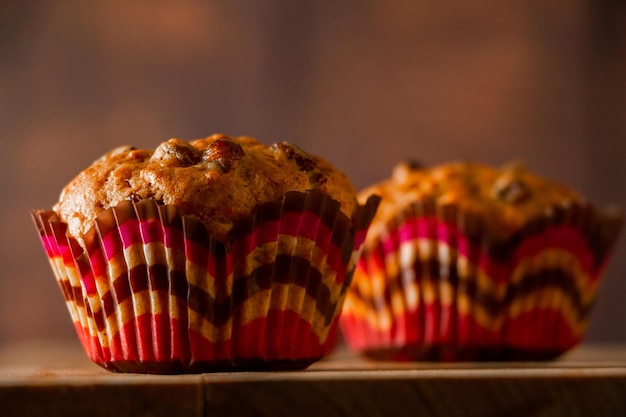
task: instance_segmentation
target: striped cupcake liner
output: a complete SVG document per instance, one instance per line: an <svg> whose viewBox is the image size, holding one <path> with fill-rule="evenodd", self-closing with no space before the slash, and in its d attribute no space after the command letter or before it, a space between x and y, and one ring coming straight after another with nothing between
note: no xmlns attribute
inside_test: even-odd
<svg viewBox="0 0 626 417"><path fill-rule="evenodd" d="M306 367L326 354L335 336L339 316L369 224L377 208L377 197L359 208L351 220L340 211L339 203L318 190L305 193L288 192L281 201L260 205L251 217L237 222L224 243L211 236L204 225L192 217L182 215L175 206L158 205L155 201L125 202L100 214L82 243L67 235L67 226L51 211L36 210L32 214L44 248L61 289L81 343L92 361L112 371L150 373L182 373L236 370L298 369Z"/></svg>
<svg viewBox="0 0 626 417"><path fill-rule="evenodd" d="M493 239L478 217L465 212L455 205L437 206L434 201L420 201L411 205L390 222L380 235L368 237L344 306L341 327L348 345L355 350L382 359L409 360L525 360L554 358L580 342L585 333L597 290L611 250L621 229L622 217L617 213L601 213L586 205L572 204L550 207L544 216L533 221L523 230L505 241Z"/></svg>

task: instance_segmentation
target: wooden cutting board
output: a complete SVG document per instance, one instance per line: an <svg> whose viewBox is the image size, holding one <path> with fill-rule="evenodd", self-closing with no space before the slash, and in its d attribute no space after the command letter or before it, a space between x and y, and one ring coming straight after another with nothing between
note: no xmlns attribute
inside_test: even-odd
<svg viewBox="0 0 626 417"><path fill-rule="evenodd" d="M0 416L254 416L431 416L435 417L558 416L626 417L626 345L583 345L556 361L524 363L404 363L376 362L353 355L344 348L338 348L333 354L304 371L243 373L222 373L195 375L160 376L110 373L91 363L76 344L44 342L0 346Z"/></svg>

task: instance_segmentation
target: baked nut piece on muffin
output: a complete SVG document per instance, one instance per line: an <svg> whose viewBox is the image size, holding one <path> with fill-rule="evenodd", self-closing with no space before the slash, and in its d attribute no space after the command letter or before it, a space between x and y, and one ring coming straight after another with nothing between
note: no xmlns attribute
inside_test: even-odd
<svg viewBox="0 0 626 417"><path fill-rule="evenodd" d="M490 228L489 232L501 238L505 238L524 227L527 223L544 214L546 208L563 203L581 203L585 201L576 192L561 184L542 178L526 169L519 163L510 163L499 169L475 162L454 162L433 167L429 169L422 169L416 162L402 161L395 166L391 178L369 187L359 193L359 198L366 198L370 195L377 194L382 198L375 221L376 224L384 224L396 215L399 207L403 207L415 201L428 199L440 206L455 204L464 211L473 213L483 218L483 226Z"/></svg>
<svg viewBox="0 0 626 417"><path fill-rule="evenodd" d="M223 241L235 220L249 216L258 204L277 200L290 191L319 190L340 203L341 211L350 218L357 207L356 193L350 180L323 158L311 156L294 145L284 142L267 146L250 137L231 138L224 135L214 135L207 138L188 142L178 139L171 139L162 143L154 150L141 150L126 146L117 148L103 156L82 172L64 188L59 202L52 208L68 226L70 234L75 237L85 235L99 213L124 201L154 200L162 205L176 205L184 215L189 215L201 221L215 237Z"/></svg>
<svg viewBox="0 0 626 417"><path fill-rule="evenodd" d="M37 210L32 213L43 244L66 301L83 347L94 362L113 371L152 373L178 373L226 370L295 369L304 367L324 356L332 345L344 299L365 235L378 203L376 196L359 206L351 180L322 157L311 155L286 141L267 146L252 138L217 135L188 142L173 138L148 151L122 146L104 155L72 180L63 190L53 210Z"/></svg>
<svg viewBox="0 0 626 417"><path fill-rule="evenodd" d="M402 162L395 166L391 177L360 192L359 199L365 199L374 194L381 196L379 208L370 228L342 314L341 326L348 344L355 350L379 358L405 360L472 360L547 359L555 357L577 344L583 337L600 279L621 227L621 214L615 210L601 211L595 209L573 190L532 173L519 164L509 164L499 168L471 162L457 162L426 168L412 162Z"/></svg>

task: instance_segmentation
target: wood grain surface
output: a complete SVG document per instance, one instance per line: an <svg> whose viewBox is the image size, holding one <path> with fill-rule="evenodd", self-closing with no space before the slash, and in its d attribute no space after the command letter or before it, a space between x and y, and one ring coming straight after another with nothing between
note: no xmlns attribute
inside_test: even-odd
<svg viewBox="0 0 626 417"><path fill-rule="evenodd" d="M556 361L525 363L394 363L365 360L341 349L304 371L289 372L223 373L195 375L161 376L110 373L90 363L77 346L49 343L35 343L0 347L0 415L15 416L267 416L444 416L448 417L509 416L626 416L626 345L582 346Z"/></svg>

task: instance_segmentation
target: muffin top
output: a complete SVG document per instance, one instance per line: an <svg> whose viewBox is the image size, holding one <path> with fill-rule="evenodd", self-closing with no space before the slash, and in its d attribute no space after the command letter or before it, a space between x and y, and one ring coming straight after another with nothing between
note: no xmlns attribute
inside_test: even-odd
<svg viewBox="0 0 626 417"><path fill-rule="evenodd" d="M249 216L256 205L281 199L287 191L320 190L339 202L343 213L351 218L357 206L356 192L348 177L321 157L310 155L294 145L284 142L267 146L250 137L233 137L218 134L189 142L174 138L162 143L154 150L142 150L129 146L119 147L102 156L65 186L53 209L68 226L69 235L79 238L85 235L100 212L127 200L136 202L147 199L155 200L160 204L177 206L184 215L192 216L203 222L215 237L224 241L235 220Z"/></svg>
<svg viewBox="0 0 626 417"><path fill-rule="evenodd" d="M364 200L373 193L382 197L373 225L385 223L412 202L429 199L439 206L450 204L459 206L461 210L473 213L483 219L483 224L501 237L505 237L520 229L532 219L544 214L547 208L559 204L568 204L582 201L581 197L569 188L531 173L519 163L512 163L497 168L474 162L454 162L423 169L419 164L409 161L403 161L396 165L390 178L369 187L358 193L358 200Z"/></svg>

